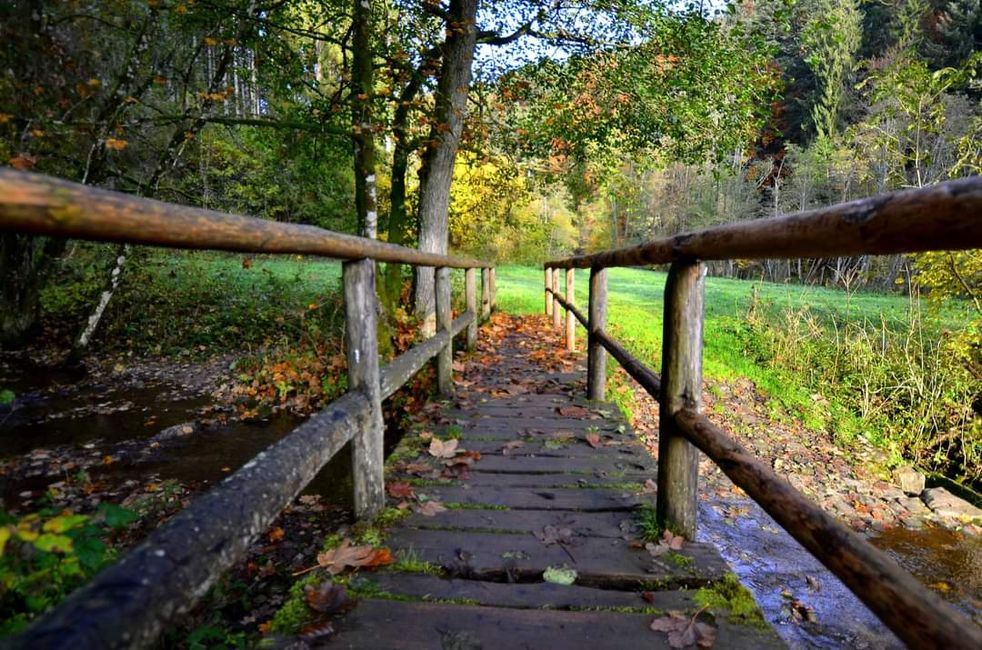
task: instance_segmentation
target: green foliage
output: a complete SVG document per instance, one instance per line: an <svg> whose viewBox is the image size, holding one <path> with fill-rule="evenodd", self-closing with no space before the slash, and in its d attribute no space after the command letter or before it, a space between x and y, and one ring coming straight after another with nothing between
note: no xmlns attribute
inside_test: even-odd
<svg viewBox="0 0 982 650"><path fill-rule="evenodd" d="M32 620L57 604L114 558L116 553L104 541L113 531L126 527L136 519L136 514L119 506L103 502L94 516L76 515L69 511L58 512L47 509L16 518L0 510L0 611L4 612L0 625L0 635L9 635L23 628Z"/></svg>
<svg viewBox="0 0 982 650"><path fill-rule="evenodd" d="M7 389L0 389L0 406L10 406L15 401L16 396L13 390Z"/></svg>

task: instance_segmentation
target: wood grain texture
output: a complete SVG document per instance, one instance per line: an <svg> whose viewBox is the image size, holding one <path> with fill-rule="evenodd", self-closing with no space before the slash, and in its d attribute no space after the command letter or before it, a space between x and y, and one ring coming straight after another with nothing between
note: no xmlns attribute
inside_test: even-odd
<svg viewBox="0 0 982 650"><path fill-rule="evenodd" d="M590 274L589 305L588 350L588 397L592 400L605 400L606 366L606 352L595 334L602 331L606 328L607 318L607 273L605 269L599 268L592 268Z"/></svg>
<svg viewBox="0 0 982 650"><path fill-rule="evenodd" d="M368 258L378 261L419 265L464 268L488 265L479 261L428 253L383 242L330 231L307 225L285 223L234 215L162 202L90 187L37 174L0 168L0 226L3 230L50 236L193 249L205 249L262 253L309 254L344 260Z"/></svg>
<svg viewBox="0 0 982 650"><path fill-rule="evenodd" d="M375 264L372 259L344 262L342 271L344 290L345 312L345 346L347 358L349 390L362 393L370 407L368 422L354 437L352 443L352 456L355 516L369 520L382 510L385 498L383 473L384 455L384 427L382 411L376 316L378 310L375 283Z"/></svg>
<svg viewBox="0 0 982 650"><path fill-rule="evenodd" d="M566 329L565 336L566 348L568 352L575 352L575 331L576 321L572 312L571 307L575 306L575 276L574 269L567 269L565 275L565 305L567 309L566 316Z"/></svg>
<svg viewBox="0 0 982 650"><path fill-rule="evenodd" d="M481 269L482 288L481 299L481 321L487 320L490 316L491 309L490 290L490 269L486 267Z"/></svg>
<svg viewBox="0 0 982 650"><path fill-rule="evenodd" d="M699 413L702 401L702 340L703 296L705 268L701 263L674 263L670 269L665 289L661 386L659 417L659 458L657 516L660 523L691 540L695 539L696 529L698 481L698 450L677 431L673 415L684 407Z"/></svg>
<svg viewBox="0 0 982 650"><path fill-rule="evenodd" d="M436 325L437 331L451 332L452 326L450 269L446 267L438 267L435 271ZM453 394L452 359L452 334L451 339L440 351L437 355L437 392L443 396L449 396Z"/></svg>
<svg viewBox="0 0 982 650"><path fill-rule="evenodd" d="M474 268L470 268L465 271L465 300L466 310L473 314L477 314L476 273ZM472 351L476 349L478 330L478 325L477 318L473 318L467 327L466 346L468 351Z"/></svg>
<svg viewBox="0 0 982 650"><path fill-rule="evenodd" d="M743 221L654 241L629 248L547 262L548 266L562 268L587 268L646 265L696 260L813 258L875 254L909 253L933 250L958 250L982 248L982 177L972 177L940 183L929 187L890 193L790 215Z"/></svg>
<svg viewBox="0 0 982 650"><path fill-rule="evenodd" d="M544 308L546 317L551 317L553 309L552 288L552 276L553 272L552 268L547 267L544 271L544 299L545 303Z"/></svg>

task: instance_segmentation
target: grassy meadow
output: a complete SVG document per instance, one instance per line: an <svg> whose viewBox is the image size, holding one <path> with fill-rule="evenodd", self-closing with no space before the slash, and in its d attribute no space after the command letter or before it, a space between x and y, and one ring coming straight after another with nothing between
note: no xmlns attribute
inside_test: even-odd
<svg viewBox="0 0 982 650"><path fill-rule="evenodd" d="M849 443L859 435L889 450L895 464L911 458L922 466L976 481L981 447L978 419L969 406L978 390L970 375L946 354L943 332L956 330L968 318L954 307L936 314L904 294L889 295L708 277L705 286L704 374L709 383L749 378L767 401L773 419L799 420L806 429ZM608 322L611 333L654 370L660 370L664 272L639 269L609 269L608 274ZM543 271L539 268L507 266L498 269L498 304L503 310L515 313L543 312ZM588 270L576 271L576 302L583 307L588 303Z"/></svg>

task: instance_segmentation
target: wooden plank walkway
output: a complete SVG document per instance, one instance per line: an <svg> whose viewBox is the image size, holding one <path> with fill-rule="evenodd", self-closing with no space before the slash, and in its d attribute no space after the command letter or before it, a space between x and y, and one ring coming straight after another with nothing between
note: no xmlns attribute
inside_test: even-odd
<svg viewBox="0 0 982 650"><path fill-rule="evenodd" d="M574 396L583 394L583 370L575 367L548 372L528 359L544 348L551 356L559 343L512 332L485 340L474 361L463 364L457 397L434 415L433 425L406 437L388 467L387 482L410 481L418 498L438 501L449 509L431 516L414 513L390 530L385 543L395 552L412 558L432 573L385 572L359 575L360 591L373 593L334 625L337 633L324 647L348 648L474 650L480 648L577 649L670 647L667 634L651 630L652 620L673 610L717 627L716 648L763 648L784 646L768 626L728 620L727 612L703 608L696 590L717 584L729 570L712 545L686 542L678 551L654 555L644 548L638 524L639 512L654 505L653 495L643 489L645 480L654 478L655 464L613 404L591 403ZM459 447L481 455L471 466L456 465L456 479L435 479L442 462L426 452L430 433L443 441L457 436ZM576 571L575 584L567 586L542 580L549 567Z"/></svg>

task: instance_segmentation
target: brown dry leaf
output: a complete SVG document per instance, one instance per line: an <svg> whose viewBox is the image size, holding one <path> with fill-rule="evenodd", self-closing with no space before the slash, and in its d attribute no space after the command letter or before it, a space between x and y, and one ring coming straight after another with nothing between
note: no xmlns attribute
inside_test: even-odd
<svg viewBox="0 0 982 650"><path fill-rule="evenodd" d="M21 171L28 170L34 167L37 162L37 158L31 154L21 153L9 160L9 164L14 168Z"/></svg>
<svg viewBox="0 0 982 650"><path fill-rule="evenodd" d="M586 441L591 447L597 449L600 445L600 435L595 432L588 432L585 437Z"/></svg>
<svg viewBox="0 0 982 650"><path fill-rule="evenodd" d="M705 648L711 648L716 640L717 629L711 625L697 621L698 613L692 618L678 612L669 612L668 615L654 619L650 626L653 631L667 632L670 647L679 649L694 645Z"/></svg>
<svg viewBox="0 0 982 650"><path fill-rule="evenodd" d="M426 463L416 462L408 463L404 466L403 470L408 473L415 474L426 474L432 471L434 468Z"/></svg>
<svg viewBox="0 0 982 650"><path fill-rule="evenodd" d="M651 479L646 479L643 485L642 493L647 494L654 494L657 490L657 485L655 481Z"/></svg>
<svg viewBox="0 0 982 650"><path fill-rule="evenodd" d="M570 544L573 536L573 531L569 528L546 525L541 533L536 532L535 535L545 546L549 546L553 544Z"/></svg>
<svg viewBox="0 0 982 650"><path fill-rule="evenodd" d="M437 458L452 458L457 454L459 441L455 439L451 439L444 442L433 436L428 450L429 454Z"/></svg>
<svg viewBox="0 0 982 650"><path fill-rule="evenodd" d="M415 498L415 492L413 487L407 482L394 482L386 485L386 490L391 497L402 499Z"/></svg>
<svg viewBox="0 0 982 650"><path fill-rule="evenodd" d="M432 517L447 510L447 509L443 504L438 501L434 501L430 500L416 507L415 511L419 514L428 517Z"/></svg>
<svg viewBox="0 0 982 650"><path fill-rule="evenodd" d="M433 437L433 433L432 431L424 430L419 433L419 438L422 440L431 440Z"/></svg>
<svg viewBox="0 0 982 650"><path fill-rule="evenodd" d="M326 581L317 586L311 584L304 586L304 592L305 600L309 607L318 612L329 614L338 612L347 602L347 596L345 588L340 585L336 585L329 581Z"/></svg>
<svg viewBox="0 0 982 650"><path fill-rule="evenodd" d="M557 407L556 411L560 416L569 417L579 417L583 418L588 417L590 413L588 409L575 405L573 406Z"/></svg>
<svg viewBox="0 0 982 650"><path fill-rule="evenodd" d="M268 536L270 542L277 542L282 540L285 536L285 532L283 528L279 527L275 527L269 531Z"/></svg>
<svg viewBox="0 0 982 650"><path fill-rule="evenodd" d="M661 539L657 544L651 543L647 543L644 547L652 557L657 557L671 551L678 551L683 548L685 541L684 537L675 535L670 530L665 530Z"/></svg>
<svg viewBox="0 0 982 650"><path fill-rule="evenodd" d="M394 561L389 550L385 548L375 548L371 546L351 546L351 540L346 538L339 547L319 554L317 558L318 565L328 570L332 575L336 575L348 568L373 567L391 564Z"/></svg>
<svg viewBox="0 0 982 650"><path fill-rule="evenodd" d="M508 441L503 447L502 452L503 455L509 455L513 450L518 448L524 446L524 441L518 440Z"/></svg>

